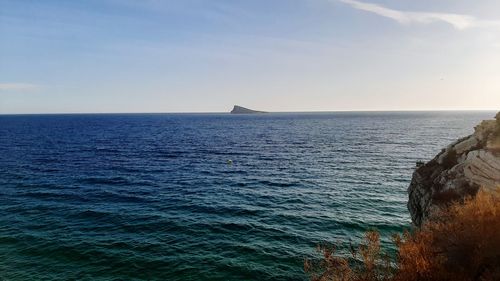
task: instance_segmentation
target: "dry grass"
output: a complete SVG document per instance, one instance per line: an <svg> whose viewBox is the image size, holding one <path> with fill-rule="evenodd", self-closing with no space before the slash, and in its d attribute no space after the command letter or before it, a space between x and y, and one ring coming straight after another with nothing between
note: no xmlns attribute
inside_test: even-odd
<svg viewBox="0 0 500 281"><path fill-rule="evenodd" d="M405 281L420 280L455 280L459 281L474 280L500 280L500 195L498 191L494 194L481 191L473 198L467 198L461 203L456 203L445 209L433 214L433 220L425 224L421 229L394 236L394 242L398 248L398 255L391 260L381 252L379 234L372 231L366 233L365 240L358 248L351 251L352 257L346 257L336 256L335 248L319 247L320 251L323 255L321 261L314 263L310 261L305 261L305 270L310 274L311 280L317 281L338 280L344 281L399 280Z"/></svg>
<svg viewBox="0 0 500 281"><path fill-rule="evenodd" d="M378 280L389 280L392 275L392 270L389 257L381 252L379 232L374 231L365 232L364 242L360 244L357 248L351 246L350 251L350 257L336 256L336 247L319 246L317 250L322 254L322 259L318 262L314 262L306 260L304 266L306 272L309 272L313 281L328 281L332 280L347 281Z"/></svg>

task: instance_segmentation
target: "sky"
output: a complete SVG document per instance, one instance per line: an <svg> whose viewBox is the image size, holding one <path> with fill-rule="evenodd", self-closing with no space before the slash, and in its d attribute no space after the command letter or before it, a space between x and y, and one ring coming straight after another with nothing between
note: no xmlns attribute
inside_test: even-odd
<svg viewBox="0 0 500 281"><path fill-rule="evenodd" d="M500 103L500 1L496 0L188 0L98 0L73 1L0 0L0 114L23 113L190 112L227 112L236 104L259 110L274 111L410 110L499 110Z"/></svg>

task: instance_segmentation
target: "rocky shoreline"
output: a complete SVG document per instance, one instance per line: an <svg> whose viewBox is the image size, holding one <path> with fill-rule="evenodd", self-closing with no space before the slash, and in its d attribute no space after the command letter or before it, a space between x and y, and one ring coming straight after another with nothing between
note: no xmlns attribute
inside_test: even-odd
<svg viewBox="0 0 500 281"><path fill-rule="evenodd" d="M475 195L480 187L489 190L500 187L500 112L495 116L496 120L485 120L475 127L475 132L471 135L458 140L445 148L432 160L424 164L418 165L413 175L408 191L409 197L408 206L414 225L419 226L428 219L430 214L441 207L470 195Z"/></svg>

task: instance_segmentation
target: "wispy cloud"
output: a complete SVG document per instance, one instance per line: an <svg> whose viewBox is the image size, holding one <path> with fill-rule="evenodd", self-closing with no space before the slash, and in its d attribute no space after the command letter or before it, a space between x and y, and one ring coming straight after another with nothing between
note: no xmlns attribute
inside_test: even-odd
<svg viewBox="0 0 500 281"><path fill-rule="evenodd" d="M403 24L428 24L436 22L443 22L449 24L459 30L463 30L471 28L486 27L493 27L500 28L500 21L490 20L482 20L470 15L447 13L424 12L402 11L388 8L378 4L369 3L352 0L338 0L347 4L356 9L373 13L383 17L389 18Z"/></svg>
<svg viewBox="0 0 500 281"><path fill-rule="evenodd" d="M39 85L24 83L0 83L0 91L31 91L39 89L40 87Z"/></svg>

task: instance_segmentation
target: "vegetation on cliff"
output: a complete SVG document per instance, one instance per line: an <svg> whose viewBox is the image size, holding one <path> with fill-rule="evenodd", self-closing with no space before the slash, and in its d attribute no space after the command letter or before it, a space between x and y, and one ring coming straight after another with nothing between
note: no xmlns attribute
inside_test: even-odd
<svg viewBox="0 0 500 281"><path fill-rule="evenodd" d="M408 207L414 224L418 226L425 222L433 210L447 204L452 201L462 200L465 196L474 196L480 187L491 190L496 188L500 183L500 112L494 120L485 120L476 126L473 134L460 139L446 147L433 159L423 165L419 165L415 171L408 189L409 196Z"/></svg>
<svg viewBox="0 0 500 281"><path fill-rule="evenodd" d="M408 231L401 235L394 235L393 240L398 249L396 256L391 257L381 251L379 235L374 231L366 232L365 241L357 247L351 247L352 257L343 257L337 254L334 247L319 246L318 250L323 255L319 261L306 260L304 268L313 281L371 281L392 280L396 281L439 280L455 280L459 281L478 280L500 280L500 240L497 235L500 231L500 194L498 190L493 192L479 191L475 197L467 197L461 202L454 202L446 208L441 209L432 214L431 219L425 222L422 227L411 232Z"/></svg>
<svg viewBox="0 0 500 281"><path fill-rule="evenodd" d="M351 247L351 257L345 257L338 255L335 247L322 246L317 249L322 255L318 261L305 261L305 270L314 281L382 281L454 280L458 281L481 280L500 280L500 112L495 116L496 120L485 120L475 127L475 133L451 144L429 162L418 166L413 175L409 190L409 198L408 207L416 228L412 231L406 231L401 235L394 235L393 240L397 249L397 254L391 256L381 251L379 234L375 231L367 232L363 242L357 247Z"/></svg>

